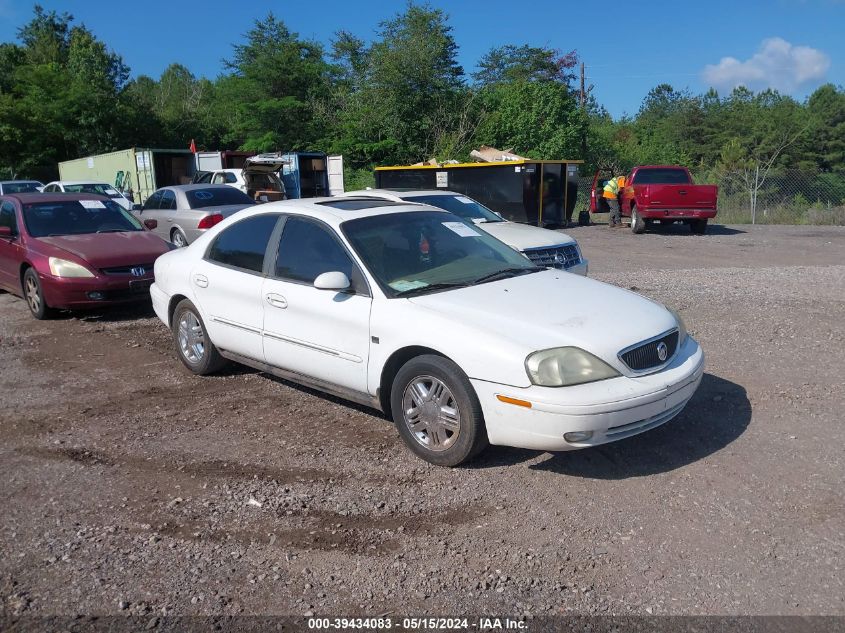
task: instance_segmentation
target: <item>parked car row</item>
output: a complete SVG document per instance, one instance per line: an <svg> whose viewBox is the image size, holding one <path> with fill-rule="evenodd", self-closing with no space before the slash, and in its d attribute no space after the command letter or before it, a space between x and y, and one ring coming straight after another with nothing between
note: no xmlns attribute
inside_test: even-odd
<svg viewBox="0 0 845 633"><path fill-rule="evenodd" d="M703 376L703 353L676 313L637 294L586 278L587 265L573 239L560 233L510 223L471 199L449 192L368 191L342 197L274 202L261 205L234 187L202 183L158 189L134 214L107 195L84 193L17 193L0 196L0 288L24 297L34 317L44 319L53 311L151 299L156 314L171 331L177 356L190 371L202 375L219 371L227 362L236 361L375 408L392 417L411 452L432 463L451 467L473 458L491 444L557 451L584 448L629 437L665 423L681 412ZM536 257L537 247L553 254Z"/></svg>

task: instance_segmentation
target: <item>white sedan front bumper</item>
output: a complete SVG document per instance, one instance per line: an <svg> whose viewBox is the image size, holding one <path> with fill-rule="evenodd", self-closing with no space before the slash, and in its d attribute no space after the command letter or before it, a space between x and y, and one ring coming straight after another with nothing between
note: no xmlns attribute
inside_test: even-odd
<svg viewBox="0 0 845 633"><path fill-rule="evenodd" d="M553 388L533 386L525 388L512 387L471 378L484 413L490 444L549 451L563 451L585 448L623 439L654 428L670 420L680 413L700 384L704 369L704 355L699 345L692 337L688 337L676 356L667 367L653 374L635 377L621 377L570 387ZM585 441L571 442L564 439L564 434L578 431L592 431L592 436ZM499 395L530 404L530 408L500 401Z"/></svg>
<svg viewBox="0 0 845 633"><path fill-rule="evenodd" d="M169 296L154 282L150 287L150 294L154 311L157 316L165 325L170 326L169 319Z"/></svg>

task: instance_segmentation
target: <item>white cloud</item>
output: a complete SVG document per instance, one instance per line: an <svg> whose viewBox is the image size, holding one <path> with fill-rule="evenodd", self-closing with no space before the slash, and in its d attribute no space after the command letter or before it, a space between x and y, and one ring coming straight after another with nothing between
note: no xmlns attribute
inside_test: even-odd
<svg viewBox="0 0 845 633"><path fill-rule="evenodd" d="M756 53L746 61L740 61L733 57L723 57L718 64L705 66L702 76L707 85L718 89L729 90L741 85L756 90L772 88L785 93L789 93L810 83L822 80L830 66L830 57L821 51L807 46L795 46L781 38L776 37L764 40Z"/></svg>

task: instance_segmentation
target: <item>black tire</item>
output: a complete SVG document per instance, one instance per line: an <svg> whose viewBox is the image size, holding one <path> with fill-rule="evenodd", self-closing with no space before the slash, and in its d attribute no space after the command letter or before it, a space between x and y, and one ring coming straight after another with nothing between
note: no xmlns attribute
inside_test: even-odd
<svg viewBox="0 0 845 633"><path fill-rule="evenodd" d="M175 308L171 324L171 328L177 355L184 365L192 372L198 375L206 375L214 373L225 367L229 362L221 356L208 335L203 320L193 303L184 298ZM203 338L201 342L196 339L197 331L191 327L191 323L200 327L198 334ZM190 332L194 336L193 341L186 335ZM201 349L196 345L201 344Z"/></svg>
<svg viewBox="0 0 845 633"><path fill-rule="evenodd" d="M690 229L693 234L701 235L705 234L707 227L708 223L708 219L703 219L694 220L690 221Z"/></svg>
<svg viewBox="0 0 845 633"><path fill-rule="evenodd" d="M635 206L631 206L631 229L634 234L640 234L644 232L646 227L645 221L640 215Z"/></svg>
<svg viewBox="0 0 845 633"><path fill-rule="evenodd" d="M56 312L48 306L44 298L43 291L36 271L32 268L28 268L24 274L22 284L23 296L33 317L39 320L45 320L51 318Z"/></svg>
<svg viewBox="0 0 845 633"><path fill-rule="evenodd" d="M186 236L180 229L176 228L171 233L171 241L177 248L181 248L187 246L188 242Z"/></svg>
<svg viewBox="0 0 845 633"><path fill-rule="evenodd" d="M452 467L467 462L485 450L489 444L482 412L478 399L466 375L454 362L437 355L422 355L408 361L398 372L391 387L391 408L394 420L401 437L411 451L424 460L435 465ZM428 394L436 389L432 380L438 380L446 389L440 402L428 401L428 407L441 412L446 408L455 411L457 419L457 432L439 425L442 413L420 411L420 415L437 415L437 421L433 421L433 433L427 426L416 432L411 429L403 402L407 398L412 399L419 396L419 392L413 390L412 384L431 384ZM439 440L439 448L428 448L433 444L437 445ZM427 405L419 405L418 410Z"/></svg>
<svg viewBox="0 0 845 633"><path fill-rule="evenodd" d="M590 226L590 215L589 211L583 211L579 213L578 222L579 226Z"/></svg>

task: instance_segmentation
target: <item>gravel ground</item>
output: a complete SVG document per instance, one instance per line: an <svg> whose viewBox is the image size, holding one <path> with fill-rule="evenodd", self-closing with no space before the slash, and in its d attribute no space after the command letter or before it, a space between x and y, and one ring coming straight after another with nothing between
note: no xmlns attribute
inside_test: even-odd
<svg viewBox="0 0 845 633"><path fill-rule="evenodd" d="M708 355L707 375L687 409L670 424L623 442L562 455L495 447L468 468L435 468L410 456L389 421L372 411L245 369L206 379L189 375L174 357L167 332L147 308L34 322L20 299L0 294L0 452L3 510L0 520L0 615L104 614L264 614L371 615L384 614L844 614L845 479L845 396L845 229L813 227L717 227L705 237L679 230L638 236L597 226L570 229L591 261L592 277L629 288L678 308Z"/></svg>

